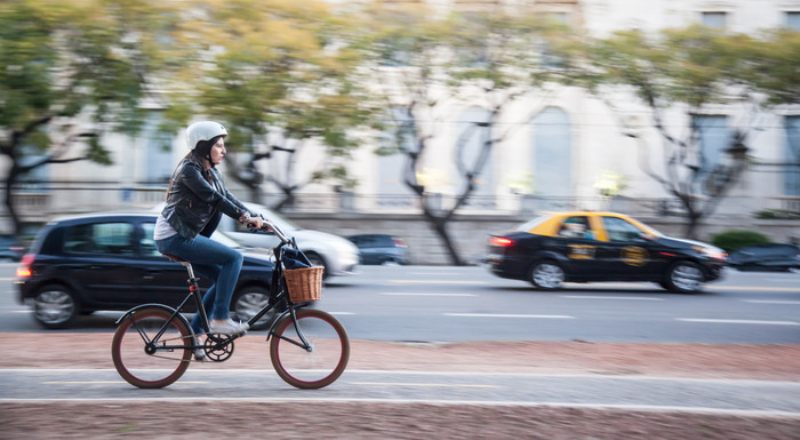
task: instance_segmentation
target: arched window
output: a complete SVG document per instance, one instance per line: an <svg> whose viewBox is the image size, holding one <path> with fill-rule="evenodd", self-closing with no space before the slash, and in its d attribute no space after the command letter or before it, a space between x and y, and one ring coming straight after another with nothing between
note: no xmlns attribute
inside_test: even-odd
<svg viewBox="0 0 800 440"><path fill-rule="evenodd" d="M548 196L572 196L571 159L571 129L568 115L563 110L549 106L539 114L533 122L533 161L532 165L534 182L534 191L537 195Z"/></svg>
<svg viewBox="0 0 800 440"><path fill-rule="evenodd" d="M785 158L786 168L784 172L784 193L787 195L800 196L800 116L785 116L785 128L787 141Z"/></svg>
<svg viewBox="0 0 800 440"><path fill-rule="evenodd" d="M488 125L490 114L488 110L478 107L471 107L462 113L458 120L459 122L458 134L455 141L455 160L461 161L467 170L475 169L485 143L490 139L491 131ZM479 195L494 195L495 182L492 159L493 154L490 150L476 178L477 186L472 194ZM462 181L462 176L457 174L455 181ZM454 168L457 169L454 163Z"/></svg>

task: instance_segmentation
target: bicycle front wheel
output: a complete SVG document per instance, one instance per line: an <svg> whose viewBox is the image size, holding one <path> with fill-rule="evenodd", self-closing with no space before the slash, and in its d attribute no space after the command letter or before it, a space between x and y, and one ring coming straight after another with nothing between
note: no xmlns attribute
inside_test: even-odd
<svg viewBox="0 0 800 440"><path fill-rule="evenodd" d="M142 388L160 388L170 385L180 378L189 366L192 352L188 347L192 345L192 333L182 320L176 317L170 319L170 312L157 308L145 308L132 313L122 321L115 332L112 344L112 356L114 365L120 376L132 385ZM156 340L158 332L164 331Z"/></svg>
<svg viewBox="0 0 800 440"><path fill-rule="evenodd" d="M303 309L296 312L296 321L288 314L277 323L273 332L270 347L270 353L273 366L280 377L290 385L303 389L317 389L329 385L339 378L347 366L350 352L349 340L345 329L331 314L318 310Z"/></svg>

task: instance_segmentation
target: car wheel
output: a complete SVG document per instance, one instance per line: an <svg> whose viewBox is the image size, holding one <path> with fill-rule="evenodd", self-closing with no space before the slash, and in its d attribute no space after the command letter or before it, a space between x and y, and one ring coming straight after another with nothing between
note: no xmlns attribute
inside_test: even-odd
<svg viewBox="0 0 800 440"><path fill-rule="evenodd" d="M565 279L565 273L562 267L557 262L550 260L547 260L538 262L532 267L530 275L530 281L534 286L535 288L545 290L553 290L561 288L562 285Z"/></svg>
<svg viewBox="0 0 800 440"><path fill-rule="evenodd" d="M667 273L664 281L669 291L681 293L694 293L699 292L702 288L704 277L702 270L698 264L688 261L679 261L670 267Z"/></svg>
<svg viewBox="0 0 800 440"><path fill-rule="evenodd" d="M262 287L252 286L240 289L232 303L232 310L234 319L244 322L248 321L262 309L268 305L270 296L269 290ZM261 319L254 324L251 328L255 330L263 329L274 314L274 309L264 315Z"/></svg>
<svg viewBox="0 0 800 440"><path fill-rule="evenodd" d="M399 263L396 259L392 258L387 258L389 259L384 260L382 264L384 266L397 266L400 264Z"/></svg>
<svg viewBox="0 0 800 440"><path fill-rule="evenodd" d="M312 265L313 266L320 266L324 267L323 280L328 278L329 274L329 269L326 263L324 258L315 252L308 251L310 252L305 252L306 256Z"/></svg>
<svg viewBox="0 0 800 440"><path fill-rule="evenodd" d="M34 298L34 311L33 315L34 319L46 328L57 329L65 327L73 321L79 312L79 306L72 292L63 285L52 284L42 287L38 292Z"/></svg>

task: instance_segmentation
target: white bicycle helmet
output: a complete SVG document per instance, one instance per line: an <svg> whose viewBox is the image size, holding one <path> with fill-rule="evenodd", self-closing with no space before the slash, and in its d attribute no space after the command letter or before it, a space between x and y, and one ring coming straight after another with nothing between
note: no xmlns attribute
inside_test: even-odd
<svg viewBox="0 0 800 440"><path fill-rule="evenodd" d="M208 141L219 136L227 136L228 132L222 124L212 121L199 121L191 124L186 130L187 144L190 150L194 150L200 141Z"/></svg>

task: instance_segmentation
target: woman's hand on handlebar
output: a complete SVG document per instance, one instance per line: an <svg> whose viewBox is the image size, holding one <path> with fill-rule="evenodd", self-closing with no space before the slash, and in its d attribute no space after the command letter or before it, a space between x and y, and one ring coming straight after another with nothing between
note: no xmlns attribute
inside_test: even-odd
<svg viewBox="0 0 800 440"><path fill-rule="evenodd" d="M260 217L252 217L246 214L244 214L239 220L240 223L251 229L259 229L259 230L263 228L265 224L264 220Z"/></svg>

